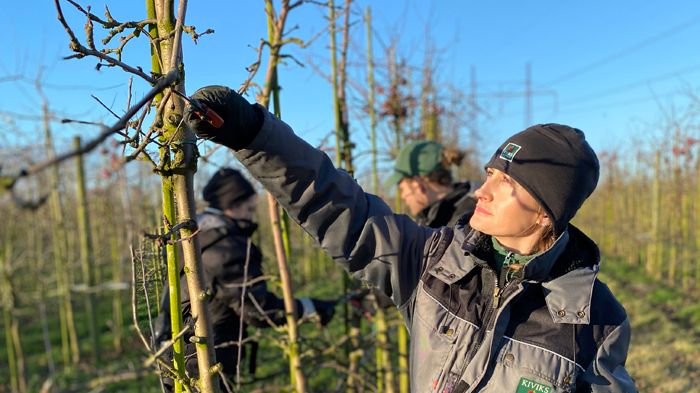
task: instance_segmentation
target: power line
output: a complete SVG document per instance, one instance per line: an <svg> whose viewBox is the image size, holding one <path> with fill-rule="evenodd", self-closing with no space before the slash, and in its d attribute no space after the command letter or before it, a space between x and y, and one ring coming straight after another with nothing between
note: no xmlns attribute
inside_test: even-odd
<svg viewBox="0 0 700 393"><path fill-rule="evenodd" d="M573 78L607 63L611 62L643 48L662 39L686 29L700 22L700 15L688 21L647 39L643 41L598 60L551 80L547 85L554 85Z"/></svg>
<svg viewBox="0 0 700 393"><path fill-rule="evenodd" d="M576 112L578 113L618 107L640 103L656 100L662 98L666 98L684 95L687 91L674 91L666 93L652 96L636 97L623 100L620 100L602 104L595 104L587 106L575 107L567 109L567 112ZM511 118L519 115L519 113L513 112L510 112L499 115L499 119ZM546 110L546 107L537 107L533 110L538 111Z"/></svg>
<svg viewBox="0 0 700 393"><path fill-rule="evenodd" d="M700 64L696 64L679 70L667 73L654 77L630 83L624 85L606 89L601 91L573 98L564 102L561 106L566 106L599 98L603 96L611 95L655 82L676 77L688 73L700 70Z"/></svg>

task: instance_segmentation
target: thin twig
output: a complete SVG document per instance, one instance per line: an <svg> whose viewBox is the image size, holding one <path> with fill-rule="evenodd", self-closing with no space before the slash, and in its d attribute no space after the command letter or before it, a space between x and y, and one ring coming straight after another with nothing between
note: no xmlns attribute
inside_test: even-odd
<svg viewBox="0 0 700 393"><path fill-rule="evenodd" d="M233 346L242 346L250 342L255 342L260 340L264 336L256 330L255 334L239 340L232 340L219 343L215 345L216 350L217 349L225 348Z"/></svg>
<svg viewBox="0 0 700 393"><path fill-rule="evenodd" d="M97 97L96 96L91 94L91 97L96 100L99 104L109 112L115 117L118 119L121 118L113 111Z"/></svg>
<svg viewBox="0 0 700 393"><path fill-rule="evenodd" d="M146 307L148 320L149 332L150 330L151 344L152 348L155 349L155 337L152 317L149 296L146 275L144 259L141 257L141 263L142 285Z"/></svg>
<svg viewBox="0 0 700 393"><path fill-rule="evenodd" d="M146 74L139 68L135 68L129 65L111 57L105 54L100 51L83 46L76 37L72 30L67 23L63 15L59 0L54 0L59 20L70 37L70 49L77 53L77 54L66 57L66 59L75 58L81 58L87 56L93 56L101 59L112 65L117 66L130 73L137 75L153 84L156 83L156 79Z"/></svg>
<svg viewBox="0 0 700 393"><path fill-rule="evenodd" d="M130 108L132 96L132 89L133 77L130 77L129 79L127 93L127 101L126 105L127 111L129 107ZM128 136L129 123L127 122L126 127L125 125L124 133ZM126 147L127 146L124 146L122 151L122 155L124 154ZM138 136L138 130L136 130L135 135L136 139ZM149 104L147 108L151 106Z"/></svg>
<svg viewBox="0 0 700 393"><path fill-rule="evenodd" d="M256 51L258 55L257 60L245 69L249 72L249 74L245 81L241 85L238 90L238 94L242 94L246 93L254 77L257 73L260 67L262 59L263 47L269 44L265 40L261 39L258 47Z"/></svg>
<svg viewBox="0 0 700 393"><path fill-rule="evenodd" d="M243 338L244 324L244 310L247 286L247 285L242 287L240 302L241 300L241 306L239 314L239 335L238 339L239 343ZM246 257L244 267L243 282L247 281L249 263L250 259L250 255L252 240L249 236L247 239L246 253ZM240 366L242 354L242 345L239 345L237 349L236 381L237 390L240 390Z"/></svg>
<svg viewBox="0 0 700 393"><path fill-rule="evenodd" d="M251 301L258 311L264 318L269 325L274 328L274 330L280 331L280 327L271 320L265 311L260 305L252 294L249 293L248 296Z"/></svg>
<svg viewBox="0 0 700 393"><path fill-rule="evenodd" d="M81 148L57 156L51 159L33 165L21 171L6 188L11 188L18 179L27 176L33 175L47 168L74 157L91 151L101 144L105 140L114 133L123 129L126 125L129 119L142 107L148 103L160 92L175 81L178 75L178 70L174 69L163 77L159 79L155 86L135 105L111 127L102 126L103 130L97 137L85 144Z"/></svg>
<svg viewBox="0 0 700 393"><path fill-rule="evenodd" d="M193 238L201 231L198 227L195 231L188 236L176 239L173 239L167 240L167 244L172 245L182 242L187 241Z"/></svg>
<svg viewBox="0 0 700 393"><path fill-rule="evenodd" d="M135 261L136 257L134 253L133 247L131 244L129 247L131 256L132 268L132 316L134 325L138 335L148 352L152 351L150 346L148 342L142 332L138 323L137 311L136 280L135 265Z"/></svg>
<svg viewBox="0 0 700 393"><path fill-rule="evenodd" d="M176 336L167 341L152 355L143 362L144 366L148 367L152 365L164 352L173 346L175 342L185 335L185 334L191 330L194 325L195 318L193 318Z"/></svg>
<svg viewBox="0 0 700 393"><path fill-rule="evenodd" d="M144 236L149 239L154 240L165 242L170 242L178 233L179 229L187 229L197 231L198 227L196 221L192 219L188 219L177 224L170 228L167 233L161 234L154 234L144 233Z"/></svg>
<svg viewBox="0 0 700 393"><path fill-rule="evenodd" d="M256 284L256 283L266 281L270 279L276 277L269 275L262 275L264 276L259 276L250 280L246 280L242 282L238 283L230 283L222 284L222 287L229 288L239 288L250 287Z"/></svg>
<svg viewBox="0 0 700 393"><path fill-rule="evenodd" d="M170 65L170 69L177 69L181 55L181 41L182 29L186 13L187 5L187 0L180 0L178 6L178 14L174 30L175 34L174 39L172 45L172 49Z"/></svg>

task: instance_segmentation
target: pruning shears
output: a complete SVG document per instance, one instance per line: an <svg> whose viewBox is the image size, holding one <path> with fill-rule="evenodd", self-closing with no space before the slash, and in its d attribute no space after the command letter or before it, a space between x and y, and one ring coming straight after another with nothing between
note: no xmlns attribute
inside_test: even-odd
<svg viewBox="0 0 700 393"><path fill-rule="evenodd" d="M362 289L356 290L350 292L344 296L342 296L336 300L336 304L342 304L347 303L351 305L356 313L360 314L368 320L371 320L373 315L373 310L369 306L364 300L369 293L368 289Z"/></svg>
<svg viewBox="0 0 700 393"><path fill-rule="evenodd" d="M220 128L224 123L224 119L213 110L204 104L200 102L191 99L184 94L174 89L173 88L173 92L181 97L194 109L194 113L201 119L207 122L215 128Z"/></svg>

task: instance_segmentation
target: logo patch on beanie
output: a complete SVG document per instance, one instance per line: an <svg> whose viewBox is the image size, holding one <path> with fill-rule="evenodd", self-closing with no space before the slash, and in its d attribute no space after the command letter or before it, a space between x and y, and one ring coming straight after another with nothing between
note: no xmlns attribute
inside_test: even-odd
<svg viewBox="0 0 700 393"><path fill-rule="evenodd" d="M504 148L501 153L499 157L499 158L512 162L513 159L517 153L521 148L522 147L518 145L513 143L508 143Z"/></svg>

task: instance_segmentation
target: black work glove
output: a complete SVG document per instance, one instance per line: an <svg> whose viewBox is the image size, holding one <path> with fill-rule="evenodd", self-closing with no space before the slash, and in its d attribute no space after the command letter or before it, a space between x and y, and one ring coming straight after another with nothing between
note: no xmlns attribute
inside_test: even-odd
<svg viewBox="0 0 700 393"><path fill-rule="evenodd" d="M335 301L331 301L316 299L312 299L316 311L320 318L320 322L322 326L326 326L334 316L336 303Z"/></svg>
<svg viewBox="0 0 700 393"><path fill-rule="evenodd" d="M189 104L186 108L184 118L189 127L200 137L231 148L235 150L244 148L250 144L258 133L263 123L263 112L256 106L251 104L234 90L224 86L209 86L198 89L190 98L197 103L204 105L218 114L224 121L220 128L216 128L194 111L198 109Z"/></svg>
<svg viewBox="0 0 700 393"><path fill-rule="evenodd" d="M322 327L328 324L334 315L337 302L317 299L305 298L298 299L301 306L301 320L318 318Z"/></svg>

